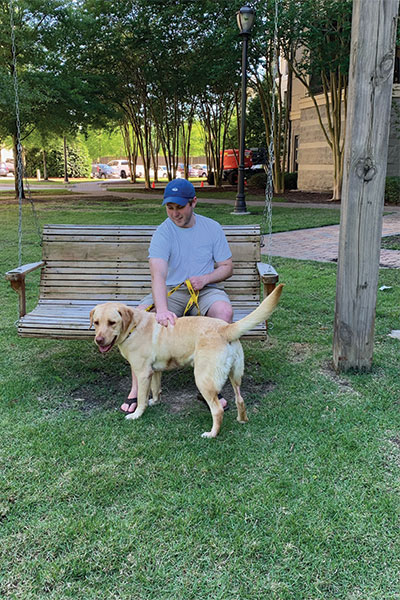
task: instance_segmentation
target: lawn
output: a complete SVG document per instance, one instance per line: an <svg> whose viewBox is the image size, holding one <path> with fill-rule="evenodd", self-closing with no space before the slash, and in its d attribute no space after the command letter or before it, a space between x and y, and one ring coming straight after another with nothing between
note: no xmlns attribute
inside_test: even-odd
<svg viewBox="0 0 400 600"><path fill-rule="evenodd" d="M53 186L52 189L30 190L28 194L26 189L26 197L28 200L29 196L36 198L36 197L40 198L49 196L50 197L65 195L65 196L72 195L72 193L69 189L61 188L55 189ZM15 197L13 190L0 190L0 198L5 198L14 199ZM74 192L74 195L77 195L77 192Z"/></svg>
<svg viewBox="0 0 400 600"><path fill-rule="evenodd" d="M382 242L381 244L382 248L396 250L400 250L400 235L395 235L391 236L387 236L383 238L382 237Z"/></svg>
<svg viewBox="0 0 400 600"><path fill-rule="evenodd" d="M400 445L399 422L400 382L399 341L388 337L390 330L399 328L400 289L397 270L381 269L379 284L392 288L378 293L374 362L371 374L337 376L330 366L336 265L280 259L273 260L285 286L280 305L274 315L268 342L244 342L246 365L243 392L248 409L249 424L238 425L228 384L224 391L231 405L216 441L199 437L211 422L207 408L197 400L190 369L164 375L162 404L149 409L139 422L126 421L117 409L130 389L129 366L116 351L103 358L91 342L23 339L16 336L17 296L2 280L1 342L0 535L0 597L9 600L69 600L215 600L310 600L329 599L392 600L400 598L399 477ZM90 223L158 223L164 214L153 201L47 198L37 204L39 222ZM17 266L17 207L4 202L0 204L1 271ZM312 224L325 224L325 210L274 208L274 227L301 228L314 213ZM24 262L32 262L41 257L28 211L24 221ZM204 205L200 211L224 222L239 222L224 205ZM29 308L36 302L38 275L28 275ZM256 212L249 219L258 222L262 216Z"/></svg>

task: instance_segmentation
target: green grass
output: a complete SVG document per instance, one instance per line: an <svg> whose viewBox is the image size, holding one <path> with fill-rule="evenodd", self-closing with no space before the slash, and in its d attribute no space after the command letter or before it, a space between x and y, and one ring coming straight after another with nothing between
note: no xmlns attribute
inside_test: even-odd
<svg viewBox="0 0 400 600"><path fill-rule="evenodd" d="M52 197L56 195L58 196L65 195L65 196L70 195L78 195L81 193L62 188L57 189L53 188L52 189L30 190L29 192L25 189L25 193L27 200L30 193L30 197L42 197L46 196ZM0 193L0 197L7 198L15 198L13 190L2 190Z"/></svg>
<svg viewBox="0 0 400 600"><path fill-rule="evenodd" d="M94 600L255 600L264 599L293 600L394 600L399 598L400 541L398 536L400 439L399 432L399 341L388 337L389 330L398 328L400 293L397 270L381 269L379 285L393 286L391 290L378 294L374 362L371 374L337 376L330 367L335 287L335 265L280 259L273 260L285 287L268 342L245 342L246 371L243 385L250 420L246 426L237 424L233 407L225 415L221 433L215 441L199 437L211 422L207 409L195 399L191 370L165 374L162 404L149 409L139 422L127 422L117 410L129 390L129 367L117 351L103 358L90 342L23 339L16 336L17 294L2 280L1 340L0 485L0 597L9 600L75 599ZM62 199L38 203L39 222L102 223L153 223L163 218L163 211L146 202ZM0 204L1 269L6 271L17 263L17 206ZM28 212L25 221L24 263L36 260L40 254ZM274 222L298 224L311 209L274 209ZM238 220L220 205L204 208L205 213L234 223ZM36 303L38 276L34 273L28 276L28 303L30 308ZM228 384L224 393L232 398Z"/></svg>
<svg viewBox="0 0 400 600"><path fill-rule="evenodd" d="M382 238L382 240L381 247L387 249L396 250L400 250L400 235L394 235L392 236L386 236Z"/></svg>

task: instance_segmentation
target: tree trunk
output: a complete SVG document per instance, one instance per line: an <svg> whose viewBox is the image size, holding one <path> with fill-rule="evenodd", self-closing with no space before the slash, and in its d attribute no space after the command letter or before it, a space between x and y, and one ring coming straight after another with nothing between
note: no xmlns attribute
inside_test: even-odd
<svg viewBox="0 0 400 600"><path fill-rule="evenodd" d="M130 174L131 183L135 183L136 177L136 162L134 162L133 157L131 139L129 128L129 122L124 122L121 126L121 132L123 137L125 150L128 159Z"/></svg>
<svg viewBox="0 0 400 600"><path fill-rule="evenodd" d="M334 367L338 371L347 371L351 369L362 371L370 370L372 364L376 302L377 292L387 159L396 33L396 25L399 0L382 0L378 3L354 0L350 62L349 89L349 103L347 119L347 135L344 165L343 188L337 278L333 354Z"/></svg>
<svg viewBox="0 0 400 600"><path fill-rule="evenodd" d="M24 199L25 197L23 178L23 172L24 168L23 166L22 147L19 140L18 141L17 136L13 136L13 144L14 166L14 176L15 192L16 198Z"/></svg>
<svg viewBox="0 0 400 600"><path fill-rule="evenodd" d="M65 135L63 139L64 149L64 182L67 183L69 182L68 175L68 169L67 150L67 144L66 137Z"/></svg>
<svg viewBox="0 0 400 600"><path fill-rule="evenodd" d="M43 168L43 177L46 182L48 180L47 167L47 160L46 153L45 149L42 150Z"/></svg>

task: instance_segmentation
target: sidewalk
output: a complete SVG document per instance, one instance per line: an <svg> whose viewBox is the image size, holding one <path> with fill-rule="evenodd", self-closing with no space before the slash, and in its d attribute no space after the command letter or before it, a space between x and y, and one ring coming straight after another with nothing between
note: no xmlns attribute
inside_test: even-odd
<svg viewBox="0 0 400 600"><path fill-rule="evenodd" d="M278 256L303 260L311 260L323 262L329 262L336 261L338 257L339 225L329 226L278 233L272 235L270 252L271 256ZM400 212L397 210L383 216L383 224L382 235L386 236L400 234ZM382 249L380 259L380 266L390 268L400 268L400 251ZM262 253L267 254L267 248L264 248ZM390 212L391 208L384 209Z"/></svg>

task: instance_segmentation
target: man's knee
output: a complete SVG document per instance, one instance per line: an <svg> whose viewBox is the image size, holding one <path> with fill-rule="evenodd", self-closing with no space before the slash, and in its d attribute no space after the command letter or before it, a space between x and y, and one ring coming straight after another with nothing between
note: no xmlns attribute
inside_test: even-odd
<svg viewBox="0 0 400 600"><path fill-rule="evenodd" d="M233 319L233 309L230 303L222 301L217 301L212 304L208 311L206 316L214 318L218 318L227 322L231 323Z"/></svg>

